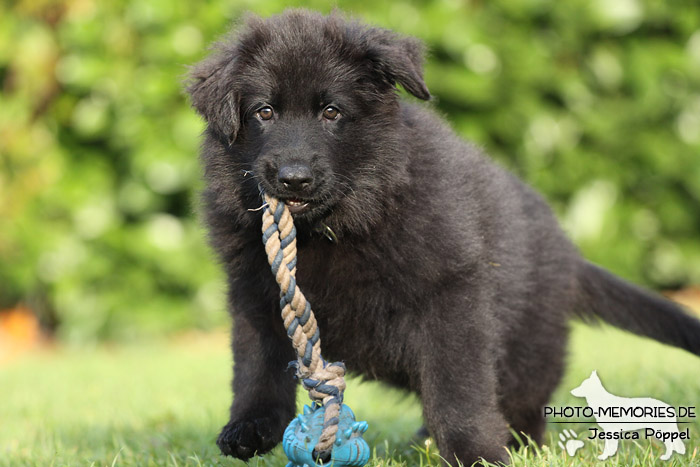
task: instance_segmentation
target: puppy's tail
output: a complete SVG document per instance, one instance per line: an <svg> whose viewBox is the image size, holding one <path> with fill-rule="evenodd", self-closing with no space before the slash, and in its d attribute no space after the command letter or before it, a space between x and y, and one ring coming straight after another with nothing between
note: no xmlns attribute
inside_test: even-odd
<svg viewBox="0 0 700 467"><path fill-rule="evenodd" d="M592 315L601 319L615 326L642 336L649 337L660 342L678 347L700 356L700 321L669 300L644 290L621 279L601 268L587 262L581 262L578 273L579 291L579 302L578 311L584 320Z"/></svg>

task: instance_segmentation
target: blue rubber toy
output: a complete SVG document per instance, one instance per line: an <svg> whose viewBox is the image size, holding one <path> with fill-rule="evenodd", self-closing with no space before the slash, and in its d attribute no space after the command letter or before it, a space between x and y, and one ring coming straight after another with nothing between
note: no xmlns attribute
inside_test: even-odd
<svg viewBox="0 0 700 467"><path fill-rule="evenodd" d="M283 448L285 453L290 461L285 467L299 467L330 466L336 467L351 466L361 467L369 460L370 450L366 441L362 438L362 434L367 430L368 426L366 421L357 422L351 408L344 404L341 406L337 433L330 460L325 463L316 463L312 452L323 430L325 408L315 403L310 406L304 406L304 413L297 416L289 425L285 431L283 438Z"/></svg>

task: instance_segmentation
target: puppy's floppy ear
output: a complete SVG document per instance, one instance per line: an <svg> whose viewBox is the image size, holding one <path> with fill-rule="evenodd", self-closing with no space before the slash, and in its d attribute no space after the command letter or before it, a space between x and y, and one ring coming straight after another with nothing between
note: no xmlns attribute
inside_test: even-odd
<svg viewBox="0 0 700 467"><path fill-rule="evenodd" d="M234 142L240 127L239 108L239 98L235 86L235 70L236 60L235 55L228 51L221 50L196 65L190 70L188 83L186 90L191 96L192 105L200 115L204 117L209 126L216 136L230 144Z"/></svg>
<svg viewBox="0 0 700 467"><path fill-rule="evenodd" d="M392 85L399 83L409 92L420 99L427 100L431 97L423 78L423 71L422 67L424 47L420 41L414 38L401 36L387 30L377 28L373 28L366 31L365 41L368 46L366 57L372 62L375 68L387 82Z"/></svg>

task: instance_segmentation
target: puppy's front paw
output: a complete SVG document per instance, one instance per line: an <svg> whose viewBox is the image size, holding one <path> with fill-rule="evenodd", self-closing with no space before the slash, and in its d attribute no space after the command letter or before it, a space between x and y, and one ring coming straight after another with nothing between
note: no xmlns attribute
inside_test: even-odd
<svg viewBox="0 0 700 467"><path fill-rule="evenodd" d="M269 417L261 417L257 418L249 418L229 422L222 430L217 440L217 444L223 454L246 460L257 454L261 455L269 451L277 445L281 440L282 435L279 421Z"/></svg>

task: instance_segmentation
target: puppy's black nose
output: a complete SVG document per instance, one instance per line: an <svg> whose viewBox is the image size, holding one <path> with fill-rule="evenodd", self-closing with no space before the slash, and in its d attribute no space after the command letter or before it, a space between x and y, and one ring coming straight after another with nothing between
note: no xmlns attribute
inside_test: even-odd
<svg viewBox="0 0 700 467"><path fill-rule="evenodd" d="M311 170L309 166L301 164L297 164L293 165L281 166L278 172L278 179L284 186L286 188L293 191L300 191L308 188L313 180Z"/></svg>

